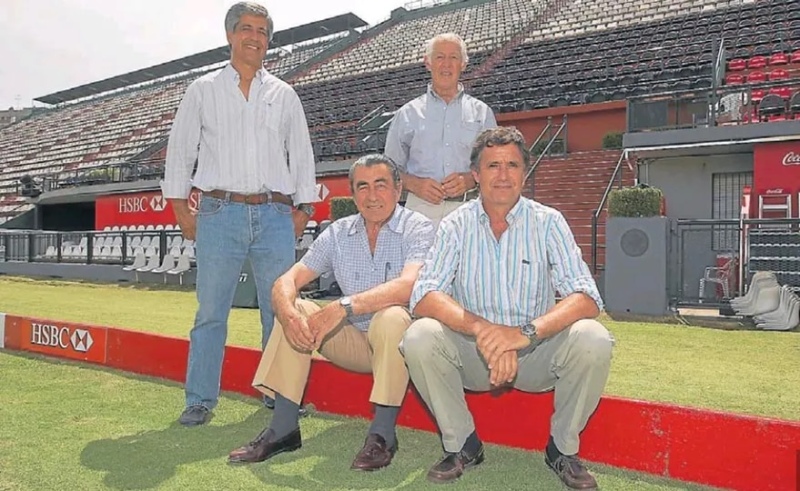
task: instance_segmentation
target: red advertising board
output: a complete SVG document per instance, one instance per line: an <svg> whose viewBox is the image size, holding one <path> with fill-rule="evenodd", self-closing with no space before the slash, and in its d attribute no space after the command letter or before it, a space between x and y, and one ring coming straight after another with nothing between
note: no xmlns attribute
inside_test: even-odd
<svg viewBox="0 0 800 491"><path fill-rule="evenodd" d="M798 217L798 203L797 196L800 191L800 141L792 141L790 142L762 143L754 145L754 195L751 199L752 218L758 218L758 202L760 196L766 204L775 204L785 202L787 196L791 196L792 217ZM768 217L776 216L774 213Z"/></svg>
<svg viewBox="0 0 800 491"><path fill-rule="evenodd" d="M315 204L315 213L312 219L318 222L331 219L330 214L330 200L335 197L348 197L352 196L349 186L349 181L347 176L327 176L317 178L318 197L319 201Z"/></svg>
<svg viewBox="0 0 800 491"><path fill-rule="evenodd" d="M15 317L12 319L20 344L20 349L58 357L104 364L106 363L107 343L107 328L44 320Z"/></svg>
<svg viewBox="0 0 800 491"><path fill-rule="evenodd" d="M95 230L102 230L107 226L158 225L176 225L174 214L168 201L164 199L160 191L149 191L145 192L120 194L98 197L95 206L96 213ZM199 197L199 191L193 190L188 201L191 207L196 207Z"/></svg>

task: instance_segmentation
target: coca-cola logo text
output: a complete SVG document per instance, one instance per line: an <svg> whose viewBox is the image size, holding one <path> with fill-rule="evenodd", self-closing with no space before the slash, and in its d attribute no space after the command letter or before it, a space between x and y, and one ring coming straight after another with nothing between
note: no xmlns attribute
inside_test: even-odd
<svg viewBox="0 0 800 491"><path fill-rule="evenodd" d="M790 151L783 158L781 163L785 166L800 166L800 155Z"/></svg>

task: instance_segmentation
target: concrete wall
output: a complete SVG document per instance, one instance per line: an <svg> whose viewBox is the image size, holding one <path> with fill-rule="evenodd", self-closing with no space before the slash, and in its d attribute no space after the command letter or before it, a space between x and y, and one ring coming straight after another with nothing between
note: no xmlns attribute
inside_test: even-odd
<svg viewBox="0 0 800 491"><path fill-rule="evenodd" d="M136 276L134 272L125 272L120 265L97 265L32 262L20 262L10 261L8 262L0 262L0 274L16 276L23 276L68 279L81 279L90 281L111 282L136 282ZM148 273L138 273L138 283L155 283L164 284L164 274ZM183 285L195 285L195 269L184 274ZM167 284L179 284L178 276L167 275Z"/></svg>
<svg viewBox="0 0 800 491"><path fill-rule="evenodd" d="M665 193L667 216L674 219L712 219L712 177L713 173L753 171L753 155L748 153L713 156L659 158L643 165L640 169L640 177L642 181L661 189ZM710 226L677 229L673 224L670 258L670 288L673 294L681 292L683 298L696 298L699 294L699 282L703 275L706 267L717 265L717 252L713 250L713 232ZM707 285L706 299L713 300L716 285ZM683 250L681 251L678 244L683 240Z"/></svg>

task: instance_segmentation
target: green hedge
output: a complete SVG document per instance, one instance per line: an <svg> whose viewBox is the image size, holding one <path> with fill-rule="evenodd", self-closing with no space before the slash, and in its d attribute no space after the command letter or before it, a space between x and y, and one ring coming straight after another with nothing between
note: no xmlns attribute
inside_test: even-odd
<svg viewBox="0 0 800 491"><path fill-rule="evenodd" d="M358 213L355 203L352 197L335 197L330 200L331 210L330 214L331 216L331 220L334 221L340 218L352 215Z"/></svg>
<svg viewBox="0 0 800 491"><path fill-rule="evenodd" d="M602 147L605 149L622 149L623 135L621 132L608 132L603 138L602 143Z"/></svg>
<svg viewBox="0 0 800 491"><path fill-rule="evenodd" d="M563 139L555 139L548 150L547 155L557 155L564 154L564 143ZM531 150L531 154L537 156L543 153L549 141L550 140L546 138L544 138L535 144Z"/></svg>
<svg viewBox="0 0 800 491"><path fill-rule="evenodd" d="M663 195L662 191L656 188L643 185L631 187L614 190L609 194L608 213L609 216L620 217L647 217L660 216L661 204Z"/></svg>

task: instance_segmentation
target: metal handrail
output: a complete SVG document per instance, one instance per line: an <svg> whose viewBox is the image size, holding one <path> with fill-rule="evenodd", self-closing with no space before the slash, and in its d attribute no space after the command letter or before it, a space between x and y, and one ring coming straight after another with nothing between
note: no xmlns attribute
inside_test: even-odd
<svg viewBox="0 0 800 491"><path fill-rule="evenodd" d="M562 131L566 128L567 120L566 114L564 116L561 124L550 139L540 155L539 155L534 163L530 167L523 181L523 185L533 173L549 150ZM532 151L533 149L543 136L545 131L546 130L552 127L552 123L548 121L548 124L531 147L529 150ZM565 141L564 146L566 151L566 143Z"/></svg>
<svg viewBox="0 0 800 491"><path fill-rule="evenodd" d="M620 171L622 167L622 163L627 154L627 150L623 150L619 158L612 175L602 197L599 205L592 216L592 238L591 251L592 273L597 275L598 241L597 237L599 216L600 216L612 189Z"/></svg>

